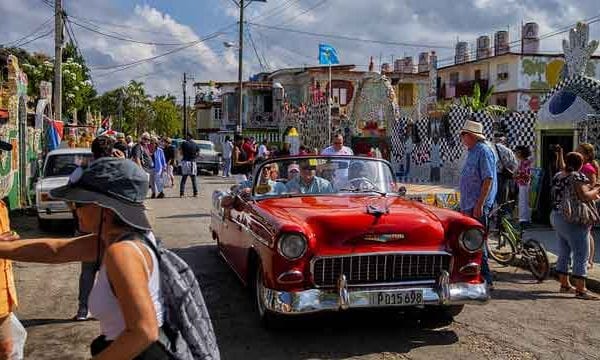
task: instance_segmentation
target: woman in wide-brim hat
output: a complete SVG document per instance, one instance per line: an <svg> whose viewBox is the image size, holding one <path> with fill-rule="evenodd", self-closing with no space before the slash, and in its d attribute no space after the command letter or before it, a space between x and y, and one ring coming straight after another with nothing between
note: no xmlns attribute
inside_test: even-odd
<svg viewBox="0 0 600 360"><path fill-rule="evenodd" d="M148 189L148 180L145 172L128 159L102 158L95 161L85 170L75 172L68 185L53 190L50 194L53 198L69 203L78 222L79 231L90 235L66 239L39 239L19 240L12 234L0 234L0 257L24 262L61 263L81 261L92 262L97 261L101 266L90 296L89 305L92 315L100 321L101 334L92 344L93 359L150 359L167 358L158 342L160 328L163 324L163 303L160 288L158 261L154 253L142 240L155 242L143 203Z"/></svg>

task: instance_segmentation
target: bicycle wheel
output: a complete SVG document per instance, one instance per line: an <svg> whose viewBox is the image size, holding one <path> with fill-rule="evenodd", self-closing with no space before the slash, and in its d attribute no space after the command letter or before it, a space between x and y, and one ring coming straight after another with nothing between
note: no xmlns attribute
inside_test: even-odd
<svg viewBox="0 0 600 360"><path fill-rule="evenodd" d="M549 275L550 271L550 266L548 258L547 253L543 245L539 242L532 239L528 239L524 244L524 253L530 270L535 278L540 282L544 281Z"/></svg>
<svg viewBox="0 0 600 360"><path fill-rule="evenodd" d="M510 265L514 262L516 255L516 249L514 244L510 240L507 235L502 232L498 232L500 233L490 234L486 242L486 247L488 255L497 262L502 265Z"/></svg>

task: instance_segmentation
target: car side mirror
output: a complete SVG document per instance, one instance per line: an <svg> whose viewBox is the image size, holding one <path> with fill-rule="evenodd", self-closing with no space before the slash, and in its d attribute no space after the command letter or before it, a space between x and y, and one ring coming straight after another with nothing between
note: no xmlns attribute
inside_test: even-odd
<svg viewBox="0 0 600 360"><path fill-rule="evenodd" d="M400 186L398 189L398 195L403 197L406 196L407 192L407 190L405 186Z"/></svg>

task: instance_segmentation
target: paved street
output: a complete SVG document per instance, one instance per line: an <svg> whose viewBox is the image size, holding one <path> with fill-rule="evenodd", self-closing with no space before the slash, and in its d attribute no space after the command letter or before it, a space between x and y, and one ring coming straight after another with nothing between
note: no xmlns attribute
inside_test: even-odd
<svg viewBox="0 0 600 360"><path fill-rule="evenodd" d="M558 283L552 280L538 285L526 271L512 268L497 268L497 288L490 303L480 307L468 307L449 327L433 328L411 316L391 312L381 313L350 313L320 316L293 323L283 331L270 332L261 328L255 318L249 298L236 279L217 255L215 245L208 232L212 190L219 188L224 189L229 186L221 177L202 177L201 182L201 196L197 199L191 198L181 199L172 190L166 199L148 201L157 234L191 264L199 278L217 334L223 359L467 359L600 359L600 304L575 300L570 296L558 294ZM20 305L19 316L29 331L26 353L28 359L88 359L88 345L98 332L98 322L75 323L68 320L76 311L78 264L58 265L16 264ZM38 236L34 218L22 217L12 219L22 237Z"/></svg>

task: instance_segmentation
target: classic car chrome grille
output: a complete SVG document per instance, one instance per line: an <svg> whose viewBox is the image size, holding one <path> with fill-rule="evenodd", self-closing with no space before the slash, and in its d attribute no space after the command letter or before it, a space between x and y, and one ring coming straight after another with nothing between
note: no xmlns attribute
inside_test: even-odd
<svg viewBox="0 0 600 360"><path fill-rule="evenodd" d="M398 253L396 254L375 254L317 258L314 262L312 268L312 274L316 286L321 287L335 286L340 274L345 274L348 285L373 285L390 283L435 281L443 269L449 271L451 258L450 254L416 254Z"/></svg>

